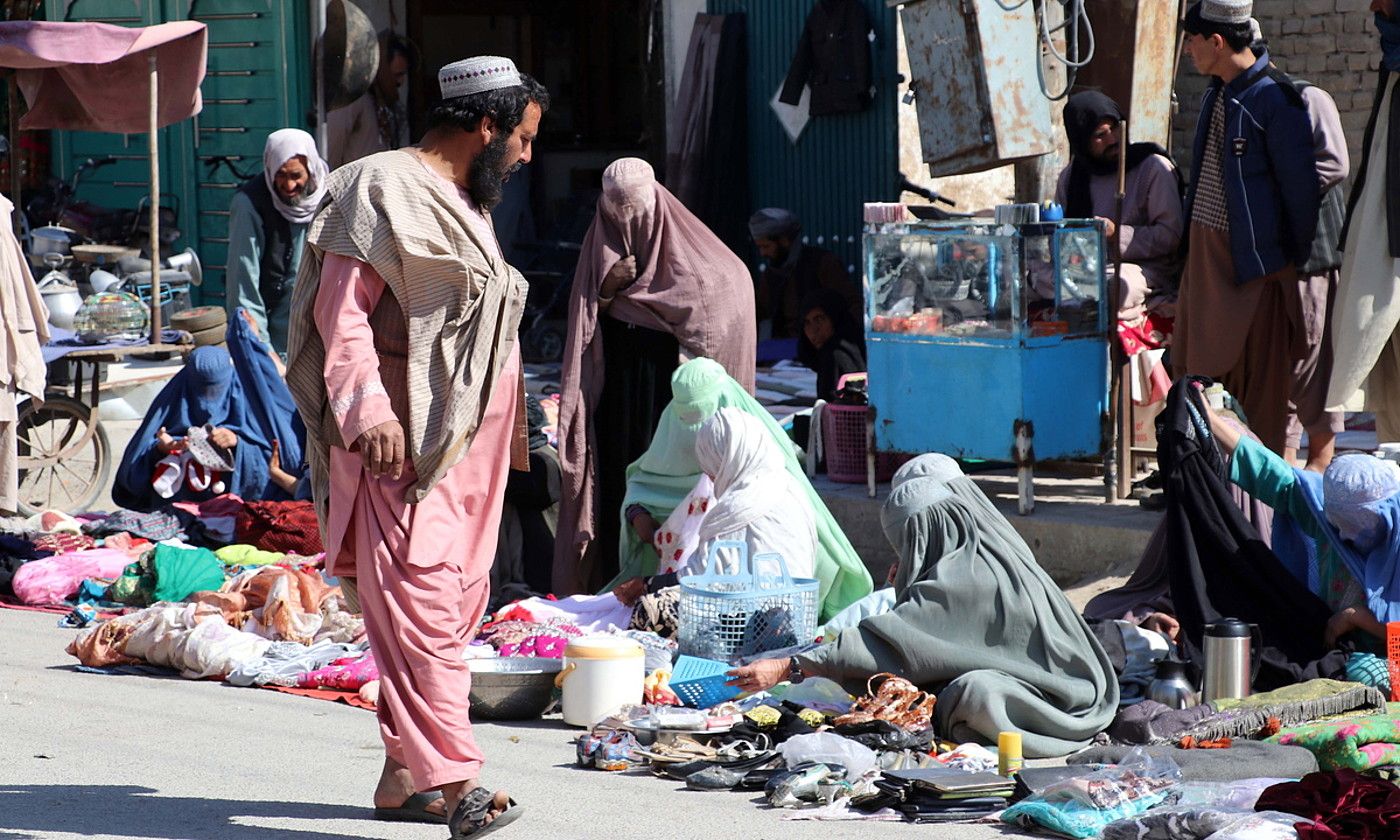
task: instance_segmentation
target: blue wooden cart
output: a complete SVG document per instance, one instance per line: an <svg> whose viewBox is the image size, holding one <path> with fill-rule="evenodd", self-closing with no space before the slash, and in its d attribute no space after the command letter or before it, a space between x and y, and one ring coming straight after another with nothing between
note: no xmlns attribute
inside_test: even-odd
<svg viewBox="0 0 1400 840"><path fill-rule="evenodd" d="M867 348L874 451L881 453L941 452L956 458L1010 461L1018 465L1021 514L1034 510L1032 471L1036 460L1104 458L1107 487L1114 487L1113 437L1109 416L1109 329L1102 228L1090 219L1015 225L971 218L954 222L867 223L864 237Z"/></svg>

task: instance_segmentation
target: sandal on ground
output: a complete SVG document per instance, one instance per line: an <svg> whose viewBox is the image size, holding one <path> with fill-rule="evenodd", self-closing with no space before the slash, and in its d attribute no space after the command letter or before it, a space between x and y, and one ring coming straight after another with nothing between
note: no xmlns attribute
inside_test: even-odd
<svg viewBox="0 0 1400 840"><path fill-rule="evenodd" d="M483 836L516 820L524 811L513 799L508 799L507 807L492 819L491 812L495 804L495 793L484 787L476 787L465 795L455 808L448 824L450 832L450 840L462 840L466 838Z"/></svg>
<svg viewBox="0 0 1400 840"><path fill-rule="evenodd" d="M439 791L415 793L399 806L391 808L375 807L373 811L373 818L378 821L423 823L430 824L445 824L448 818L445 814L427 810L429 806L443 798Z"/></svg>

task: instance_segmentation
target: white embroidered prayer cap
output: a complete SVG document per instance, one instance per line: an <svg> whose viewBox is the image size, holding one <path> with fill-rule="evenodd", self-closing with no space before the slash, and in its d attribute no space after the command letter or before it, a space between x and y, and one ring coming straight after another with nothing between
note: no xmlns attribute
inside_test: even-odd
<svg viewBox="0 0 1400 840"><path fill-rule="evenodd" d="M448 99L522 85L522 78L512 59L498 56L477 56L446 65L439 72L439 80L442 97Z"/></svg>
<svg viewBox="0 0 1400 840"><path fill-rule="evenodd" d="M1202 0L1200 13L1203 20L1225 24L1248 25L1252 14L1253 0Z"/></svg>

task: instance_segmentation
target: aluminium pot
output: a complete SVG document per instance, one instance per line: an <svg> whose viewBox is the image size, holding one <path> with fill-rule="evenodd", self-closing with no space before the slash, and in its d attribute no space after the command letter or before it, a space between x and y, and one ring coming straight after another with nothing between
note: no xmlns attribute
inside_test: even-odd
<svg viewBox="0 0 1400 840"><path fill-rule="evenodd" d="M71 229L55 225L48 225L32 229L30 233L30 244L29 251L32 256L41 258L49 254L54 254L65 256L70 254L71 246L75 238L75 232Z"/></svg>

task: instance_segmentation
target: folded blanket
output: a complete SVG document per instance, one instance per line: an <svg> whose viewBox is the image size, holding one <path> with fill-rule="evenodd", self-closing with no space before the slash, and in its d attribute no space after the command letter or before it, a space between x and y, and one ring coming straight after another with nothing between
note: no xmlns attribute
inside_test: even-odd
<svg viewBox="0 0 1400 840"><path fill-rule="evenodd" d="M1346 769L1364 771L1383 766L1400 764L1400 714L1384 714L1317 723L1284 729L1268 740L1273 743L1303 747L1314 753L1322 770Z"/></svg>
<svg viewBox="0 0 1400 840"><path fill-rule="evenodd" d="M1218 713L1198 722L1180 735L1193 737L1199 740L1214 740L1220 738L1243 738L1255 735L1273 719L1277 719L1284 727L1348 713L1384 712L1386 708L1386 696L1374 687L1328 679L1315 679L1238 700L1216 700L1211 705Z"/></svg>
<svg viewBox="0 0 1400 840"><path fill-rule="evenodd" d="M1299 778L1318 769L1318 761L1308 749L1280 744L1238 740L1229 749L1181 749L1168 745L1139 747L1152 757L1168 757L1180 768L1183 779L1189 781L1232 781L1262 777L1285 778ZM1094 746L1067 758L1069 765L1097 764L1116 764L1126 756L1132 748L1125 746Z"/></svg>

